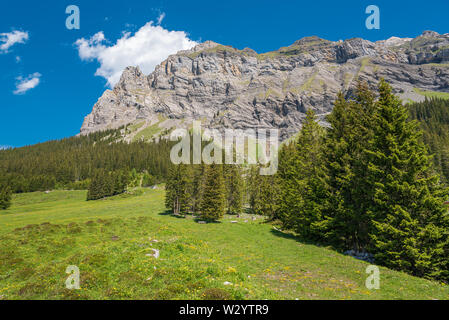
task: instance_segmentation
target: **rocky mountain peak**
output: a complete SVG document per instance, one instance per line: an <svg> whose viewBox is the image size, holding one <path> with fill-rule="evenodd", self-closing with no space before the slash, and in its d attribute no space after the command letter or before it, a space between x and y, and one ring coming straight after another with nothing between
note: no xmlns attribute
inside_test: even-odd
<svg viewBox="0 0 449 320"><path fill-rule="evenodd" d="M436 37L440 36L439 33L435 32L436 31L427 30L423 32L421 36L424 37Z"/></svg>
<svg viewBox="0 0 449 320"><path fill-rule="evenodd" d="M423 92L449 92L449 69L445 63L449 58L449 37L426 31L415 39L393 37L387 40L373 42L359 38L335 42L323 39L316 36L302 38L291 45L275 51L260 54L249 48L242 50L208 41L168 57L149 75L145 75L136 67L129 67L125 69L119 82L112 91L106 91L93 108L92 113L86 117L80 134L117 127L131 123L136 125L124 132L125 140L149 139L163 131L176 127L190 127L193 119L201 120L204 127L245 129L250 128L278 128L281 132L281 139L285 139L299 131L307 109L314 109L322 122L332 108L334 99L339 91L350 93L359 79L374 87L382 77L391 83L396 93L405 101L418 101L424 99Z"/></svg>
<svg viewBox="0 0 449 320"><path fill-rule="evenodd" d="M116 91L118 90L131 91L135 90L147 85L148 81L147 77L143 74L138 66L127 66L123 72L119 81L116 85L114 89Z"/></svg>
<svg viewBox="0 0 449 320"><path fill-rule="evenodd" d="M307 45L323 43L330 43L331 41L323 39L317 36L307 36L309 37L304 37L296 41L295 41L293 45L297 45L299 46L303 45Z"/></svg>

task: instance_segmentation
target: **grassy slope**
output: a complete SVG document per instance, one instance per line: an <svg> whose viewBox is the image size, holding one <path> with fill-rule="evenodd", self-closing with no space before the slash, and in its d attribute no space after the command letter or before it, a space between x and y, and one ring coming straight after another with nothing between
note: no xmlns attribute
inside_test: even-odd
<svg viewBox="0 0 449 320"><path fill-rule="evenodd" d="M449 93L443 92L434 91L430 91L422 90L418 88L414 88L414 90L415 92L428 98L434 98L449 99Z"/></svg>
<svg viewBox="0 0 449 320"><path fill-rule="evenodd" d="M89 202L84 201L86 191L56 191L49 194L33 193L14 196L14 206L0 214L0 299L42 298L59 299L180 299L226 298L247 299L414 299L449 299L449 287L436 283L381 268L381 289L368 291L365 286L367 264L328 249L302 243L289 235L278 232L260 218L255 221L226 216L222 223L198 224L191 218L179 218L163 213L163 190L145 190L141 195L116 197L112 199ZM81 290L68 290L64 288L66 277L65 270L68 265L77 265L81 271ZM160 259L145 256L151 247L160 249ZM149 238L156 239L160 242L150 242ZM228 280L232 285L223 285ZM236 224L230 220L240 220Z"/></svg>

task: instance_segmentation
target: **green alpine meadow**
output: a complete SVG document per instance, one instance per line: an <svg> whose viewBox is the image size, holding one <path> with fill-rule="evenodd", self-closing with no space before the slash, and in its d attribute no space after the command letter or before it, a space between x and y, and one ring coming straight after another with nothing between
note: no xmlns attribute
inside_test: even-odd
<svg viewBox="0 0 449 320"><path fill-rule="evenodd" d="M293 234L277 230L260 215L241 214L239 218L226 214L218 223L198 224L192 216L180 217L171 215L165 208L163 185L156 188L137 188L127 195L120 195L96 201L86 201L86 191L60 191L27 193L14 196L13 205L0 216L1 226L0 233L1 271L0 294L4 299L222 299L430 299L448 299L449 287L441 282L427 280L380 266L381 286L380 290L368 290L365 284L368 275L366 269L369 263L344 255L328 247L303 242ZM68 265L77 265L80 270L80 290L70 290L65 287ZM158 259L146 255L158 248L160 255Z"/></svg>

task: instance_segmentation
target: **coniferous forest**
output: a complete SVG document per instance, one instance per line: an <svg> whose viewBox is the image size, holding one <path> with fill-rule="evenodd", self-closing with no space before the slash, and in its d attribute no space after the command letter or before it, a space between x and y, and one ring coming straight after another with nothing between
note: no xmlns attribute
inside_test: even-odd
<svg viewBox="0 0 449 320"><path fill-rule="evenodd" d="M436 167L441 176L441 179L447 184L449 181L449 99L430 98L420 103L413 103L408 105L409 107L411 119L417 120L420 124L421 129L423 130L423 140L430 152L433 156L433 160Z"/></svg>
<svg viewBox="0 0 449 320"><path fill-rule="evenodd" d="M87 189L92 179L102 175L106 177L113 173L127 174L126 180L132 181L137 173L143 174L144 182L150 181L154 184L165 180L169 166L169 155L172 143L166 140L156 143L132 142L134 143L118 142L120 130L111 130L89 134L85 136L78 136L15 149L0 150L0 186L8 186L13 193L40 191L55 189ZM104 195L109 195L109 183L105 183Z"/></svg>

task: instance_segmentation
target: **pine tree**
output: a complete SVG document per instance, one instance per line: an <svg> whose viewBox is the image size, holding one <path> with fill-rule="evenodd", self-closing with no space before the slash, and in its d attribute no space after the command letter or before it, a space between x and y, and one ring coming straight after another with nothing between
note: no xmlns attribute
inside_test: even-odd
<svg viewBox="0 0 449 320"><path fill-rule="evenodd" d="M248 186L249 190L249 202L253 213L266 216L273 220L278 218L278 210L280 201L279 194L279 184L276 175L260 175L260 166L252 166L250 170Z"/></svg>
<svg viewBox="0 0 449 320"><path fill-rule="evenodd" d="M200 206L201 217L206 220L212 221L220 219L224 215L226 207L226 191L224 183L222 166L214 163L206 167L204 180L203 187L202 197L201 201Z"/></svg>
<svg viewBox="0 0 449 320"><path fill-rule="evenodd" d="M126 191L127 183L127 175L122 171L116 171L112 173L113 187L113 195L117 195L122 193Z"/></svg>
<svg viewBox="0 0 449 320"><path fill-rule="evenodd" d="M5 186L0 188L0 210L4 210L8 209L11 205L11 189L7 186Z"/></svg>
<svg viewBox="0 0 449 320"><path fill-rule="evenodd" d="M98 186L99 180L98 171L93 177L90 182L87 194L87 201L99 199L99 184Z"/></svg>
<svg viewBox="0 0 449 320"><path fill-rule="evenodd" d="M252 212L257 214L259 210L257 202L259 201L260 185L258 171L258 166L254 165L249 168L249 169L246 186L247 186L247 193L249 205L252 211Z"/></svg>
<svg viewBox="0 0 449 320"><path fill-rule="evenodd" d="M147 172L146 171L143 175L142 180L142 186L144 187L148 187L152 186L156 184L156 180L154 176L153 176Z"/></svg>
<svg viewBox="0 0 449 320"><path fill-rule="evenodd" d="M280 203L279 213L284 225L294 228L303 237L307 239L318 239L322 238L322 224L323 218L322 213L325 202L327 198L323 160L322 150L324 138L324 129L316 122L316 118L313 111L308 111L306 119L298 136L295 142L291 142L291 147L286 147L282 152L283 157L288 152L292 153L280 163L279 173L280 185L280 196L282 200Z"/></svg>
<svg viewBox="0 0 449 320"><path fill-rule="evenodd" d="M192 165L192 172L193 176L192 181L192 187L191 198L192 212L196 213L199 209L201 201L203 189L205 170L205 165L206 164L202 163L198 165Z"/></svg>
<svg viewBox="0 0 449 320"><path fill-rule="evenodd" d="M115 195L115 173L113 172L106 172L103 177L105 186L103 190L103 197L109 197Z"/></svg>
<svg viewBox="0 0 449 320"><path fill-rule="evenodd" d="M243 186L242 171L239 165L224 165L224 173L226 189L227 210L229 214L240 214L243 209Z"/></svg>
<svg viewBox="0 0 449 320"><path fill-rule="evenodd" d="M278 187L278 193L281 200L278 202L278 206L276 216L281 220L284 227L285 228L293 229L295 225L295 215L292 207L290 211L290 205L286 203L285 198L287 191L295 188L291 183L295 177L295 159L298 157L297 152L297 145L291 141L281 146L279 153L279 159L278 170L276 174L277 179L276 184ZM293 207L296 202L293 200ZM290 202L292 199L286 201Z"/></svg>
<svg viewBox="0 0 449 320"><path fill-rule="evenodd" d="M166 186L166 194L165 203L167 208L171 209L174 214L186 214L190 209L192 204L191 197L192 178L191 177L192 171L184 164L180 164L171 167L169 171Z"/></svg>
<svg viewBox="0 0 449 320"><path fill-rule="evenodd" d="M366 181L366 161L362 160L364 148L373 135L373 114L375 113L374 94L368 89L366 84L359 83L352 100L346 101L343 94L339 94L332 112L327 119L331 125L327 131L325 153L325 163L327 187L329 194L329 198L322 225L327 231L325 236L335 246L344 249L352 248L357 251L364 251L370 242L369 233L372 227L371 219L366 208L369 199L372 195L368 194L365 187Z"/></svg>
<svg viewBox="0 0 449 320"><path fill-rule="evenodd" d="M374 197L369 203L369 207L375 228L371 233L376 261L388 267L409 272L415 275L429 277L446 277L448 270L441 270L439 266L449 259L441 249L447 244L448 238L449 217L443 203L447 198L449 191L441 186L438 176L433 173L431 160L427 154L426 148L420 139L421 133L416 122L408 120L408 111L397 97L392 94L390 86L383 79L378 87L380 96L377 105L377 111L374 115L374 135L365 152L369 161L367 167L368 175L367 179L368 183L364 191Z"/></svg>

